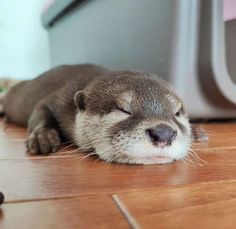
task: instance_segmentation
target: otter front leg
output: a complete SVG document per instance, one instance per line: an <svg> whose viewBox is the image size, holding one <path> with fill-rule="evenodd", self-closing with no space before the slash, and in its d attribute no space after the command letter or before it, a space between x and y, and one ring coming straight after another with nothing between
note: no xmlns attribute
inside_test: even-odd
<svg viewBox="0 0 236 229"><path fill-rule="evenodd" d="M26 141L26 146L29 152L33 154L47 154L51 152L56 152L58 149L60 145L61 141L57 128L57 124L51 112L46 106L42 105L37 105L39 106L36 106L29 120L28 125L29 136L27 140Z"/></svg>

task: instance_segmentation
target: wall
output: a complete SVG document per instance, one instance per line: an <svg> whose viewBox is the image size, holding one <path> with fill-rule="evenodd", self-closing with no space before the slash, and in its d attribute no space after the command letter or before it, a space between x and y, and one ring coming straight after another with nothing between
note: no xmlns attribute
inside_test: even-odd
<svg viewBox="0 0 236 229"><path fill-rule="evenodd" d="M234 0L224 0L224 20L226 21L234 19L236 19L236 1Z"/></svg>
<svg viewBox="0 0 236 229"><path fill-rule="evenodd" d="M49 28L49 35L52 65L84 63L96 63L112 69L140 69L148 71L155 72L164 77L168 75L170 59L170 48L172 40L171 19L173 8L171 4L172 0L116 0L87 0L78 5L75 9L68 14Z"/></svg>
<svg viewBox="0 0 236 229"><path fill-rule="evenodd" d="M4 76L8 76L16 78L32 78L43 71L47 70L50 66L48 35L46 31L41 24L41 13L46 0L1 0L0 3L0 77Z"/></svg>

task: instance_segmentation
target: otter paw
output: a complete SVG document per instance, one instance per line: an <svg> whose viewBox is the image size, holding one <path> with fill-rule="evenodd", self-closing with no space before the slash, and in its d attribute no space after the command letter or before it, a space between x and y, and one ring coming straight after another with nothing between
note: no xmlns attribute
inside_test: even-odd
<svg viewBox="0 0 236 229"><path fill-rule="evenodd" d="M55 129L44 129L36 132L32 132L28 138L25 143L28 151L32 154L46 154L57 151L61 143L61 140L58 133Z"/></svg>

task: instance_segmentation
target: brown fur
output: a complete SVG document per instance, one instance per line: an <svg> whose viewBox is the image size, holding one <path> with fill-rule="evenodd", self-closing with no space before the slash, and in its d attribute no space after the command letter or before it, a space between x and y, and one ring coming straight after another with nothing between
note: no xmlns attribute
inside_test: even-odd
<svg viewBox="0 0 236 229"><path fill-rule="evenodd" d="M128 110L127 112L131 113L131 117L120 123L114 126L110 133L117 132L118 129L129 130L133 128L140 122L147 118L158 117L163 120L175 119L175 111L173 109L173 102L176 107L179 103L179 108L183 107L182 102L172 90L171 86L154 74L135 71L120 71L114 72L95 65L78 65L74 66L60 66L49 71L32 80L22 82L11 88L4 99L4 111L9 121L22 125L28 126L29 133L29 137L26 143L29 151L33 153L47 153L57 151L62 139L74 140L74 126L77 109L76 104L80 110L86 109L88 114L101 116L110 112L120 106ZM124 93L132 93L127 97L131 98L132 102L122 101L121 96ZM185 128L175 120L183 132ZM169 96L176 101L171 102L166 96ZM184 107L181 110L185 116ZM80 93L75 93L80 90Z"/></svg>

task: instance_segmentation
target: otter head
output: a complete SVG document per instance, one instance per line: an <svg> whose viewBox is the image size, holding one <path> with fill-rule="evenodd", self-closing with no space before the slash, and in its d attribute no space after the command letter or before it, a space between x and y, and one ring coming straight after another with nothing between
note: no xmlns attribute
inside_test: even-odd
<svg viewBox="0 0 236 229"><path fill-rule="evenodd" d="M103 77L97 79L82 91L78 91L75 95L75 102L78 108L78 111L76 116L75 137L80 148L84 150L89 150L94 149L99 157L109 162L113 162L137 164L161 164L168 163L185 157L190 146L191 138L191 133L189 121L182 102L178 96L173 91L169 84L154 74L139 72L123 71L121 72L113 72Z"/></svg>

